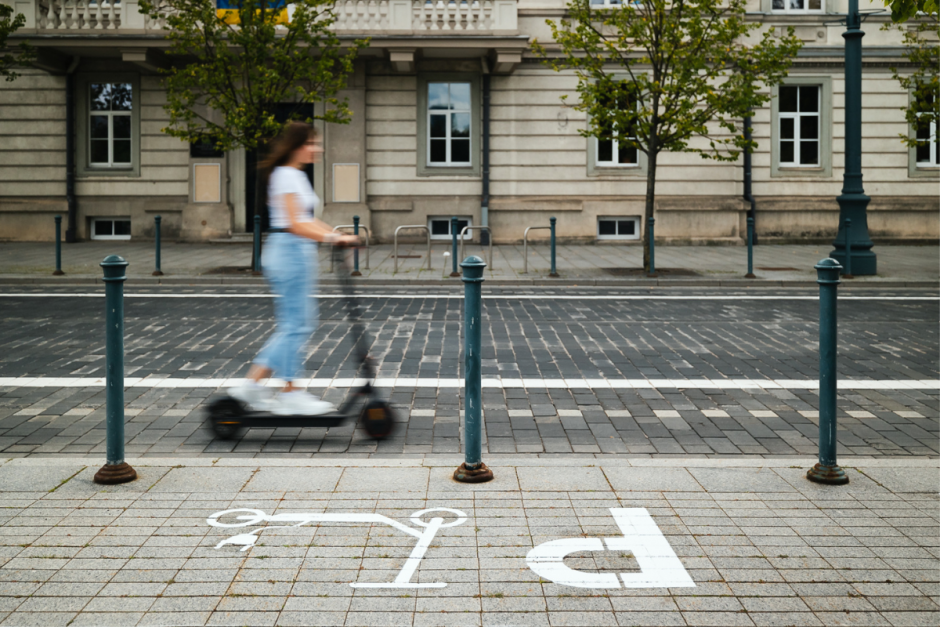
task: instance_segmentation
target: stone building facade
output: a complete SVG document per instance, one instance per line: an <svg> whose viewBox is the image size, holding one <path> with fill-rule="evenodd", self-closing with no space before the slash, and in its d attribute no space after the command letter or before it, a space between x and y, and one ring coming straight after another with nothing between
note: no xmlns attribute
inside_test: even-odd
<svg viewBox="0 0 940 627"><path fill-rule="evenodd" d="M324 220L347 225L358 214L377 241L389 241L397 225L427 225L435 238L449 238L449 217L490 228L495 242L519 241L527 225L547 225L549 216L557 216L559 237L571 241L639 241L647 174L643 158L579 136L586 118L562 104L561 95L577 98L575 75L552 72L529 53L531 38L551 39L545 20L564 17L564 0L337 0L337 29L342 38L370 35L373 43L360 54L346 92L353 115L351 124L322 127L327 157L313 169L314 186L325 202ZM154 215L162 216L164 237L200 242L249 231L252 208L246 201L246 155L240 151L215 155L160 133L167 120L158 69L167 63L161 29L138 12L137 0L0 0L13 5L28 21L13 39L27 39L40 50L36 63L13 82L0 82L0 240L52 240L54 215L68 213L66 170L70 153L75 162L73 238L152 238ZM843 163L843 29L836 14L845 14L846 0L750 0L748 17L767 27L794 26L805 47L769 106L755 113L752 175L758 236L765 242L829 240L836 232ZM877 242L939 240L937 133L929 150L904 147L898 136L910 132L901 109L910 97L891 76L890 65L903 65L899 33L878 30L888 17L875 15L864 24L863 93L863 163L871 237ZM743 164L707 161L694 154L661 154L657 190L657 241L742 244L748 203L743 200Z"/></svg>

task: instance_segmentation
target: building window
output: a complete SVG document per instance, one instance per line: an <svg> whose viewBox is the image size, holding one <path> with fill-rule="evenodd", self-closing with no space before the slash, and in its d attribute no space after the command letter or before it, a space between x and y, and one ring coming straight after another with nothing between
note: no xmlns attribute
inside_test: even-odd
<svg viewBox="0 0 940 627"><path fill-rule="evenodd" d="M794 85L782 85L779 89L778 135L779 141L779 163L781 167L819 167L820 161L820 87L813 85L798 86Z"/></svg>
<svg viewBox="0 0 940 627"><path fill-rule="evenodd" d="M786 13L795 13L822 12L822 0L772 0L772 8L773 12L777 13L781 12Z"/></svg>
<svg viewBox="0 0 940 627"><path fill-rule="evenodd" d="M98 240L129 240L131 236L131 223L129 218L92 218L91 223L91 238Z"/></svg>
<svg viewBox="0 0 940 627"><path fill-rule="evenodd" d="M619 7L623 5L622 0L590 0L591 7L604 8Z"/></svg>
<svg viewBox="0 0 940 627"><path fill-rule="evenodd" d="M466 167L471 165L471 86L469 82L429 82L427 86L428 144L428 166L447 167L453 166Z"/></svg>
<svg viewBox="0 0 940 627"><path fill-rule="evenodd" d="M624 140L636 140L633 127L621 130L614 127L606 130L604 134L611 139L605 139L597 138L595 163L599 167L639 167L638 150L635 146L628 145ZM618 109L623 110L637 104L624 100L618 104Z"/></svg>
<svg viewBox="0 0 940 627"><path fill-rule="evenodd" d="M919 144L915 147L916 157L916 164L918 168L935 168L940 166L938 159L937 121L933 120L919 124L916 129L916 138L923 144ZM933 95L928 95L926 104L928 108L933 104Z"/></svg>
<svg viewBox="0 0 940 627"><path fill-rule="evenodd" d="M94 82L89 84L89 166L97 168L130 168L132 164L132 117L133 89L131 83L116 83Z"/></svg>
<svg viewBox="0 0 940 627"><path fill-rule="evenodd" d="M637 216L618 216L616 217L599 217L597 223L597 238L600 240L638 240L640 237L640 218Z"/></svg>
<svg viewBox="0 0 940 627"><path fill-rule="evenodd" d="M451 223L451 217L445 217L431 217L427 220L432 240L452 240ZM469 217L458 217L457 224L457 231L458 237L463 227L472 226L472 219ZM466 232L463 237L464 240L472 240L472 232Z"/></svg>

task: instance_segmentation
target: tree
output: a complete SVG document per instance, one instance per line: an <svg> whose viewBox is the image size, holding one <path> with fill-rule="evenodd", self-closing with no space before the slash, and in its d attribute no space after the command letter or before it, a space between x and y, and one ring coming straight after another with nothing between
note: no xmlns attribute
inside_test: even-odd
<svg viewBox="0 0 940 627"><path fill-rule="evenodd" d="M898 23L905 22L919 13L938 14L938 4L937 0L884 0L885 6L890 8L892 13L891 18L893 22Z"/></svg>
<svg viewBox="0 0 940 627"><path fill-rule="evenodd" d="M574 70L577 75L580 101L572 107L588 115L588 126L580 134L634 148L645 154L648 161L643 266L649 272L649 220L654 215L657 157L661 151L697 152L703 157L734 162L742 150L753 150L757 143L744 137L741 120L770 99L766 88L780 83L802 44L789 29L787 34L777 38L771 27L756 44L748 42L750 33L761 25L745 22L745 0L638 0L609 8L595 8L589 0L570 0L567 20L547 20L562 56L554 56L536 40L532 50L556 71ZM702 149L689 143L696 138L704 138L710 147Z"/></svg>
<svg viewBox="0 0 940 627"><path fill-rule="evenodd" d="M28 43L22 41L17 47L15 52L9 52L5 54L0 54L0 74L8 82L16 79L18 75L12 68L19 66L27 65L34 57L34 51ZM4 51L6 47L6 42L9 36L25 24L25 17L21 14L14 14L12 6L0 3L0 51Z"/></svg>
<svg viewBox="0 0 940 627"><path fill-rule="evenodd" d="M899 135L905 145L929 150L931 124L940 124L940 46L937 42L940 35L940 18L935 7L934 12L921 16L915 27L909 28L895 24L886 24L882 29L889 30L896 28L903 33L904 56L913 69L911 73L902 75L896 66L891 68L894 77L910 95L908 105L901 110L905 112L905 118L910 127L916 129L913 137L906 133Z"/></svg>
<svg viewBox="0 0 940 627"><path fill-rule="evenodd" d="M368 44L367 40L354 41L344 53L339 39L330 29L335 19L332 9L333 0L296 0L285 10L285 0L234 0L232 9L217 11L214 0L141 0L141 10L153 20L165 20L166 37L171 41L170 53L182 62L163 71L170 122L164 133L188 141L213 141L222 151L240 147L253 150L278 133L281 127L275 116L276 104L291 101L299 105L322 101L329 105L320 119L336 123L348 122L349 112L346 100L334 96L345 86L358 50Z"/></svg>

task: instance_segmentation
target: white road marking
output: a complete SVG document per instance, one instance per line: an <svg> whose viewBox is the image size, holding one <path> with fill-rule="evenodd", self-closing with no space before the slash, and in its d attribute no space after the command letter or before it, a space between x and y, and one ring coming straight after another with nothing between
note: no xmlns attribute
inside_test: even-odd
<svg viewBox="0 0 940 627"><path fill-rule="evenodd" d="M227 545L242 546L241 551L245 551L254 546L260 533L266 529L292 527L298 527L308 524L329 522L352 523L385 524L415 537L419 540L395 580L390 583L350 583L350 587L375 588L444 588L447 584L442 582L426 583L414 583L410 581L439 529L456 526L465 523L468 517L464 512L449 508L432 508L415 512L410 517L412 524L425 528L423 532L380 514L370 513L365 514L343 513L291 513L267 515L260 510L250 509L234 509L217 512L211 515L206 521L211 527L232 528L254 525L264 522L281 522L290 524L265 526L248 533L238 534L222 540L214 548L219 549ZM438 512L446 512L456 516L456 520L445 524L442 517L437 516L426 522L420 519L422 515ZM243 513L236 518L241 522L233 523L218 522L221 517L236 513Z"/></svg>
<svg viewBox="0 0 940 627"><path fill-rule="evenodd" d="M566 295L544 294L508 294L504 295L484 294L482 298L486 300L514 300L635 301L651 300L656 301L743 301L818 301L818 295L755 295L751 294L731 295L660 295L656 294L628 295ZM262 293L137 293L125 293L125 298L174 299L260 299L273 298L272 294ZM363 299L399 300L429 299L463 300L463 294L387 294L357 293L356 298ZM839 294L839 300L856 301L900 301L931 302L940 301L940 296L914 296L850 295ZM0 294L0 298L100 298L105 295L101 293L24 293L18 294L6 293ZM318 294L317 299L339 299L346 298L343 294Z"/></svg>
<svg viewBox="0 0 940 627"><path fill-rule="evenodd" d="M606 550L632 553L640 567L641 573L619 573L624 588L697 587L665 537L645 508L610 508L610 512L624 537L611 538L583 538L566 538L543 543L530 550L526 557L526 563L536 574L555 583L579 588L621 588L620 581L615 573L587 573L573 569L564 564L564 558L572 553L586 551L603 551L606 544Z"/></svg>
<svg viewBox="0 0 940 627"><path fill-rule="evenodd" d="M567 389L802 389L818 389L818 380L765 379L602 379L482 378L482 388ZM125 377L124 384L126 388L222 388L234 386L243 382L243 378L177 378L153 376L149 377ZM62 388L67 387L105 387L105 377L0 377L0 387ZM844 390L940 390L940 380L839 380L838 388ZM459 388L464 386L464 380L453 378L403 378L377 378L374 382L375 387L388 388L402 387ZM346 378L295 379L295 385L316 389L360 387L369 380ZM280 386L281 382L273 379L269 385Z"/></svg>

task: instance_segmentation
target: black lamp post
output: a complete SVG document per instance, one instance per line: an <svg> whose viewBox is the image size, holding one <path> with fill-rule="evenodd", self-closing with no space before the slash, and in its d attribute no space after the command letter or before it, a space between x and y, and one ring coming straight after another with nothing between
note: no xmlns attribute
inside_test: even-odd
<svg viewBox="0 0 940 627"><path fill-rule="evenodd" d="M845 155L845 162L842 193L837 199L840 208L839 231L834 243L835 249L829 255L846 268L846 235L850 242L851 267L854 275L875 275L877 268L877 256L872 250L873 244L868 234L867 207L871 198L864 193L862 178L861 160L862 39L865 33L860 29L861 17L858 8L858 0L850 0L846 20L847 29L843 34L845 41ZM847 218L851 220L851 233L844 233Z"/></svg>

